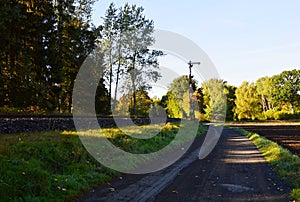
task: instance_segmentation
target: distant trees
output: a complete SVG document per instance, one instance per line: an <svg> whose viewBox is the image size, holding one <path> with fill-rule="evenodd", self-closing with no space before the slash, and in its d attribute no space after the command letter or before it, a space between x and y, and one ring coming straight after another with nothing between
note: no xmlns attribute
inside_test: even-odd
<svg viewBox="0 0 300 202"><path fill-rule="evenodd" d="M235 105L236 103L235 112L239 120L244 119L250 119L254 120L254 119L258 118L261 113L261 105L258 93L256 87L254 83L243 82L241 86L236 89L236 96Z"/></svg>
<svg viewBox="0 0 300 202"><path fill-rule="evenodd" d="M300 119L300 70L296 70L284 71L277 75L259 78L256 82L244 82L238 87L232 86L220 79L212 79L202 83L200 88L194 83L193 89L197 89L194 93L197 97L199 109L197 113L197 117L202 120L215 120L215 118L226 114L226 120L248 120L281 119ZM188 84L187 76L181 76L172 82L167 93L161 100L161 104L167 112L168 116L173 117L181 118L188 114L189 98L187 94L185 94L188 90L187 86Z"/></svg>
<svg viewBox="0 0 300 202"><path fill-rule="evenodd" d="M251 83L244 82L241 86L237 88L236 93L236 101L235 99L236 106L234 110L236 115L236 119L281 119L300 118L298 113L300 104L300 70L293 69L295 70L285 71L279 74L269 77L265 77L259 78L255 83Z"/></svg>
<svg viewBox="0 0 300 202"><path fill-rule="evenodd" d="M202 86L204 98L204 104L205 118L208 120L212 120L225 119L226 111L226 97L224 89L224 81L220 79L211 79L201 84L203 85Z"/></svg>
<svg viewBox="0 0 300 202"><path fill-rule="evenodd" d="M135 115L146 117L148 116L151 108L151 105L153 105L153 100L151 99L150 98L147 91L143 89L140 89L135 92L136 97L136 108ZM132 115L135 113L132 113L134 102L133 94L131 93L127 93L129 94L125 94L120 98L116 108L116 114L119 115L123 116L126 115Z"/></svg>
<svg viewBox="0 0 300 202"><path fill-rule="evenodd" d="M162 98L165 108L167 112L170 117L179 118L185 117L189 116L190 110L190 99L189 94L190 90L189 85L189 78L187 75L183 75L173 80L169 87L167 94ZM193 79L192 83L192 87L193 91L196 91L196 83Z"/></svg>
<svg viewBox="0 0 300 202"><path fill-rule="evenodd" d="M277 104L284 103L289 103L291 107L291 113L294 114L295 110L299 107L300 95L300 70L293 69L295 70L288 71L284 71L280 74L273 77L274 84L273 84L276 91L273 92L273 96Z"/></svg>

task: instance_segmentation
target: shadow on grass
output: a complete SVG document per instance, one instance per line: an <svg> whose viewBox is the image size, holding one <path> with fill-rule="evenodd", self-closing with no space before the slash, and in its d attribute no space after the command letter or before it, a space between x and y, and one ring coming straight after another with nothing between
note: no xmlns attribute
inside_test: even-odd
<svg viewBox="0 0 300 202"><path fill-rule="evenodd" d="M110 181L114 177L118 176L119 173L102 165L89 154L82 144L76 131L51 131L47 132L41 132L0 135L0 180L1 200L6 201L63 201L74 200L79 196L92 187L100 185ZM138 144L135 139L129 140L126 136L116 129L107 129L107 133L110 134L111 141L129 151L142 152L149 152L160 148L170 141L171 141L175 134L179 125L171 124L165 131L161 132L161 137L155 137L149 142L143 142L144 147L140 147L142 143ZM205 130L201 127L198 132L202 134Z"/></svg>

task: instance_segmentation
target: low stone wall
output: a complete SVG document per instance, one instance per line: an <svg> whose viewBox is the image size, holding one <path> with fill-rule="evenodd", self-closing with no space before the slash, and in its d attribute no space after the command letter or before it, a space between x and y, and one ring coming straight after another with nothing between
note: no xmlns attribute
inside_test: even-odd
<svg viewBox="0 0 300 202"><path fill-rule="evenodd" d="M6 117L0 116L0 134L5 134L20 133L38 131L61 130L75 130L74 122L73 121L73 117L58 117L36 116L32 117L26 116L10 116ZM110 117L99 117L98 120L100 127L111 127L116 126L114 119ZM139 125L144 125L150 123L150 118L136 118L132 120L133 122ZM117 121L123 125L127 125L132 122L131 119L126 118L122 117L114 117L120 121ZM156 123L157 122L166 122L162 119L157 119ZM179 119L171 119L170 121L174 121Z"/></svg>

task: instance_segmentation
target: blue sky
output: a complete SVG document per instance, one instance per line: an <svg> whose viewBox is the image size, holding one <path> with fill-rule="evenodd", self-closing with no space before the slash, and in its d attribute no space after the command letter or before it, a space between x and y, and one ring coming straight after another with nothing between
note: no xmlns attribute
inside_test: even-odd
<svg viewBox="0 0 300 202"><path fill-rule="evenodd" d="M93 19L94 23L98 25L102 22L101 17L103 17L108 5L113 1L118 8L126 3L135 4L144 7L146 17L154 20L156 29L163 29L175 32L184 36L190 39L196 43L206 52L215 65L221 78L230 84L238 86L244 81L255 81L259 78L265 76L271 76L279 73L284 70L299 69L300 57L300 1L294 0L289 0L285 1L279 0L204 0L169 1L165 0L150 0L114 1L100 0L95 4Z"/></svg>

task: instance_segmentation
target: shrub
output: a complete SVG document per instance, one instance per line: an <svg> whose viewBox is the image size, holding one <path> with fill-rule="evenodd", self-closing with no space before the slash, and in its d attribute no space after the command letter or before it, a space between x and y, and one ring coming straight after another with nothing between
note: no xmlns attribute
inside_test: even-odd
<svg viewBox="0 0 300 202"><path fill-rule="evenodd" d="M267 111L266 111L262 113L263 119L268 120L285 120L298 119L300 118L300 114L299 112L292 114L291 112L283 111L269 110Z"/></svg>

